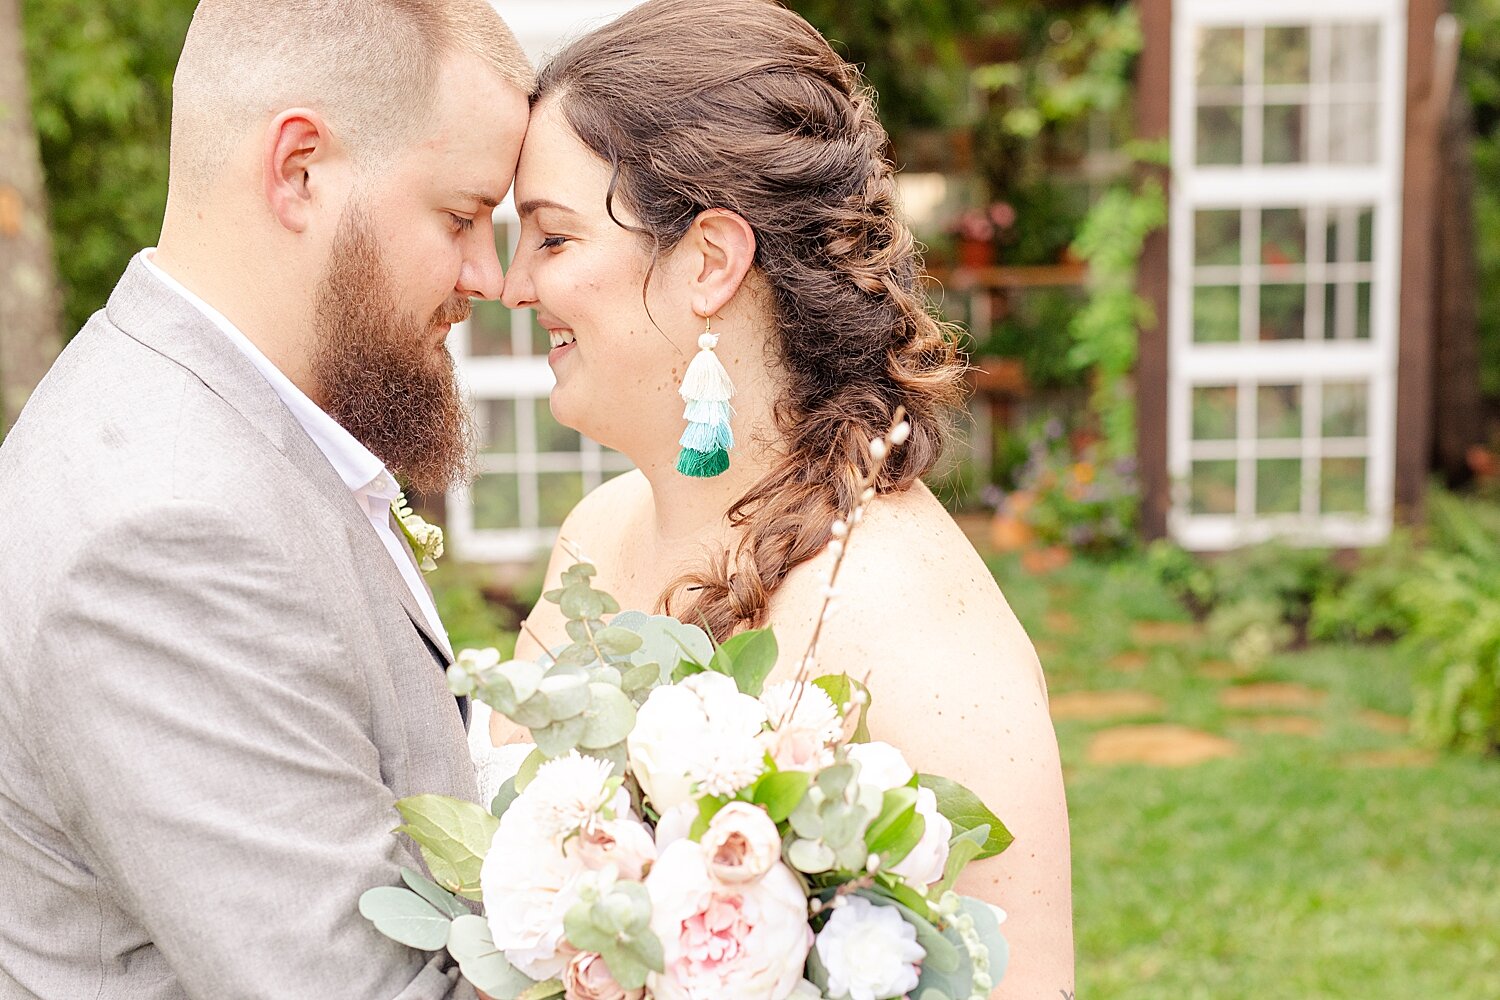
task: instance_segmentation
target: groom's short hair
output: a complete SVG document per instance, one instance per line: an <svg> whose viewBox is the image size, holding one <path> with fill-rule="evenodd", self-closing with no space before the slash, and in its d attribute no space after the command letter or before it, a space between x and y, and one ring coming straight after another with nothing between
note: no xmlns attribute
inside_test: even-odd
<svg viewBox="0 0 1500 1000"><path fill-rule="evenodd" d="M466 52L489 64L498 76L528 95L534 86L534 71L516 38L487 0L201 0L194 15L174 77L171 172L176 191L191 198L208 188L251 122L290 107L304 106L322 113L358 161L369 164L400 150L420 135L423 120L435 102L437 77L445 58Z"/></svg>

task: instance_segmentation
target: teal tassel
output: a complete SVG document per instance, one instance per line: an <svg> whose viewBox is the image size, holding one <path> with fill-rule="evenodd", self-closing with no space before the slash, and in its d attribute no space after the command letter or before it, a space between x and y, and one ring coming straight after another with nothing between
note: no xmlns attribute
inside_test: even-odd
<svg viewBox="0 0 1500 1000"><path fill-rule="evenodd" d="M726 401L706 400L689 400L686 405L683 418L694 423L727 425L731 422L732 414L731 404Z"/></svg>
<svg viewBox="0 0 1500 1000"><path fill-rule="evenodd" d="M735 445L732 430L727 424L712 424L695 422L689 424L678 442L682 447L699 452L709 452L717 450L729 450Z"/></svg>
<svg viewBox="0 0 1500 1000"><path fill-rule="evenodd" d="M728 469L730 463L727 451L720 449L706 452L685 448L680 453L676 467L678 472L686 476L697 478L710 478L721 474Z"/></svg>

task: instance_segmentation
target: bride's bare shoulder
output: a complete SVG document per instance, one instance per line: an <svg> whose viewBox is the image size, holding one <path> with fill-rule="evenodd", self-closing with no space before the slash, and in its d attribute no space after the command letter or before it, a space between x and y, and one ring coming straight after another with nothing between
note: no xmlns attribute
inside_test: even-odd
<svg viewBox="0 0 1500 1000"><path fill-rule="evenodd" d="M610 549L616 544L622 525L633 521L635 516L650 499L650 486L640 470L631 470L603 482L577 503L565 520L559 535L579 546L590 555Z"/></svg>

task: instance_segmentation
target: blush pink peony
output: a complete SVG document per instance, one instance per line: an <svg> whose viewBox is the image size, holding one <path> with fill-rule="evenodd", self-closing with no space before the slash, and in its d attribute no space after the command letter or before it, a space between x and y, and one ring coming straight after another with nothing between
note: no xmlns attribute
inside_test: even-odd
<svg viewBox="0 0 1500 1000"><path fill-rule="evenodd" d="M813 936L807 921L806 897L794 874L777 860L758 880L727 884L714 878L703 845L680 839L666 846L645 881L653 905L652 928L664 944L665 972L651 974L647 984L655 1000L724 1000L730 998L785 1000L798 989Z"/></svg>
<svg viewBox="0 0 1500 1000"><path fill-rule="evenodd" d="M573 955L562 975L566 1000L642 1000L645 992L643 988L628 991L617 982L600 955L589 952L580 952Z"/></svg>

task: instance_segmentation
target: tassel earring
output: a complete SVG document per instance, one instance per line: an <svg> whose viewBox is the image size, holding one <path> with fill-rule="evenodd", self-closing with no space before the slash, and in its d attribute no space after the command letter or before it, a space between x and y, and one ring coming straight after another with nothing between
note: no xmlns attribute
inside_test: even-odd
<svg viewBox="0 0 1500 1000"><path fill-rule="evenodd" d="M711 321L706 319L705 331L699 338L699 352L690 363L679 391L686 404L684 416L689 422L679 442L682 447L676 467L680 474L696 478L710 478L721 474L729 468L728 452L734 444L730 423L733 411L729 401L735 392L727 372L714 352L719 337L711 332Z"/></svg>

